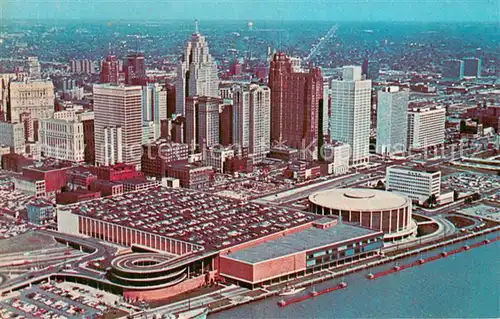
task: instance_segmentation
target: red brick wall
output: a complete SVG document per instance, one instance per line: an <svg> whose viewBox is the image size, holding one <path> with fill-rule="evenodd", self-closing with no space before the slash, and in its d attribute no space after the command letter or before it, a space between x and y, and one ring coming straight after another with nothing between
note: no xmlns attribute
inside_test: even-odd
<svg viewBox="0 0 500 319"><path fill-rule="evenodd" d="M248 264L235 260L230 259L225 256L220 256L219 261L219 272L222 276L226 275L237 278L241 278L243 280L251 282L253 281L254 273L254 268L252 265Z"/></svg>
<svg viewBox="0 0 500 319"><path fill-rule="evenodd" d="M259 282L268 279L284 275L285 274L295 272L306 268L306 256L304 252L297 254L293 255L289 255L281 258L270 260L262 263L256 264L253 270L254 278L253 278L255 282Z"/></svg>
<svg viewBox="0 0 500 319"><path fill-rule="evenodd" d="M122 295L127 298L151 301L163 299L167 298L192 290L201 286L205 283L206 279L206 275L203 275L198 277L183 281L183 282L177 285L160 289L146 291L134 290L125 290Z"/></svg>

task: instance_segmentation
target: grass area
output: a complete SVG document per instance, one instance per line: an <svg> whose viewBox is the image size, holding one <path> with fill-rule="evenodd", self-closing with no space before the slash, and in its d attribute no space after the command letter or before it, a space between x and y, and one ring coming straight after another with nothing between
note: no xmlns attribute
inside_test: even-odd
<svg viewBox="0 0 500 319"><path fill-rule="evenodd" d="M473 157L475 158L484 159L498 155L499 155L498 151L494 150L486 150L484 151L474 155Z"/></svg>
<svg viewBox="0 0 500 319"><path fill-rule="evenodd" d="M100 319L116 319L124 317L128 315L129 313L122 310L113 308L113 309L110 310L102 316L101 315Z"/></svg>
<svg viewBox="0 0 500 319"><path fill-rule="evenodd" d="M33 231L28 232L14 237L0 240L0 255L3 254L26 252L36 250L51 248L62 245L56 242L53 237Z"/></svg>
<svg viewBox="0 0 500 319"><path fill-rule="evenodd" d="M417 237L419 237L431 234L437 231L439 227L437 223L429 223L431 224L419 225L418 226Z"/></svg>
<svg viewBox="0 0 500 319"><path fill-rule="evenodd" d="M458 228L462 228L474 225L474 221L469 218L457 216L451 215L453 216L446 216L445 218L451 222L454 226Z"/></svg>
<svg viewBox="0 0 500 319"><path fill-rule="evenodd" d="M412 217L415 221L420 222L432 221L432 219L425 216L421 215L412 214Z"/></svg>
<svg viewBox="0 0 500 319"><path fill-rule="evenodd" d="M206 294L219 291L219 290L224 287L217 285L209 287L201 287L172 297L154 301L148 302L151 308L154 308L162 306L168 304L173 303L191 298L197 297Z"/></svg>

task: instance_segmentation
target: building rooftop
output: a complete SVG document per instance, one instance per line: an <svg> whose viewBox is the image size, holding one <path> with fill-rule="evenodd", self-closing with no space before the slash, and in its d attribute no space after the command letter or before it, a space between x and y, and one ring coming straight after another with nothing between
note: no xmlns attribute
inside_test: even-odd
<svg viewBox="0 0 500 319"><path fill-rule="evenodd" d="M156 187L145 191L131 192L118 196L102 198L66 206L74 214L87 216L108 222L137 229L203 246L207 249L217 250L239 244L280 231L308 223L320 218L320 216L285 208L261 205L186 189L177 189Z"/></svg>
<svg viewBox="0 0 500 319"><path fill-rule="evenodd" d="M305 251L354 239L355 238L378 233L382 234L381 232L343 223L341 223L334 226L324 229L312 227L308 229L272 240L244 249L228 254L230 258L253 264L280 257Z"/></svg>
<svg viewBox="0 0 500 319"><path fill-rule="evenodd" d="M372 189L331 189L313 194L309 197L309 201L317 205L333 209L351 211L365 211L386 210L398 208L407 205L411 205L411 201L405 196L390 192Z"/></svg>
<svg viewBox="0 0 500 319"><path fill-rule="evenodd" d="M435 173L440 172L440 169L436 167L427 167L419 165L417 166L407 166L396 165L388 167L391 168L405 170L417 172L423 172L432 174Z"/></svg>

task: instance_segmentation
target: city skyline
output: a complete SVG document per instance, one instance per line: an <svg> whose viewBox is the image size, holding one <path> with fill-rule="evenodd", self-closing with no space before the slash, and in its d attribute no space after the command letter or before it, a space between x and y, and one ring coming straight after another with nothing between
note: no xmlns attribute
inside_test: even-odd
<svg viewBox="0 0 500 319"><path fill-rule="evenodd" d="M443 2L434 1L398 0L369 0L365 1L321 0L305 1L301 0L283 1L265 1L261 0L247 1L227 1L197 0L156 2L151 0L141 1L134 0L97 2L93 0L81 1L47 1L29 0L24 2L11 0L0 5L0 17L4 20L26 19L49 20L129 20L133 21L142 20L177 20L181 19L220 20L256 20L309 21L360 21L383 22L399 21L428 22L498 22L499 2L487 0L483 1L454 0ZM77 5L79 10L74 10Z"/></svg>

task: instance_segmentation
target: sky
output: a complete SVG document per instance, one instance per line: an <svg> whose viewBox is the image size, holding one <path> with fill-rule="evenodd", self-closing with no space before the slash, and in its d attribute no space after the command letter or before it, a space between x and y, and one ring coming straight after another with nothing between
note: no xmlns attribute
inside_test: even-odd
<svg viewBox="0 0 500 319"><path fill-rule="evenodd" d="M385 21L460 22L467 21L500 23L500 0L146 0L145 0L0 0L0 14L2 19L41 19L114 20L134 20L151 21L181 19L218 20L270 20L345 21Z"/></svg>

